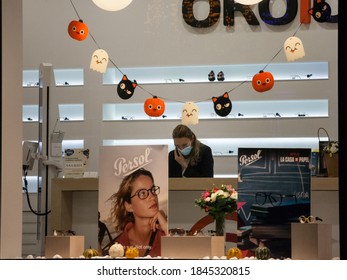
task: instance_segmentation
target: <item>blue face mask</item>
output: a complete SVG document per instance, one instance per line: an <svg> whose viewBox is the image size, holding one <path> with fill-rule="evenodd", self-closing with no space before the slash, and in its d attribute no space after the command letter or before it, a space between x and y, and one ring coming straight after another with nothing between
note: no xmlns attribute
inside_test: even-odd
<svg viewBox="0 0 347 280"><path fill-rule="evenodd" d="M187 156L191 153L192 149L192 148L193 147L189 146L187 147L182 150L179 149L180 153L184 156Z"/></svg>

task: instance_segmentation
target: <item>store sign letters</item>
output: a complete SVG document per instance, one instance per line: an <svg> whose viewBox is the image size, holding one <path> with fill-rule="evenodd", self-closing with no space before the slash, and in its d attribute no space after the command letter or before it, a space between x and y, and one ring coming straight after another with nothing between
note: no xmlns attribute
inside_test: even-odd
<svg viewBox="0 0 347 280"><path fill-rule="evenodd" d="M329 4L326 0L286 0L286 10L283 16L279 17L273 17L271 10L273 1L267 0L263 0L258 5L259 16L264 23L271 25L283 25L288 24L293 21L298 13L300 16L300 22L304 24L309 24L312 18L318 22L338 23L338 15L331 15L331 8ZM207 28L212 26L217 23L221 15L221 0L208 0L209 6L209 14L205 19L201 20L196 19L194 15L194 3L197 0L182 0L182 12L185 22L192 27L201 28ZM235 12L241 13L249 25L259 25L259 21L249 5L243 5L232 0L223 0L223 24L226 26L233 26L235 21L234 16Z"/></svg>
<svg viewBox="0 0 347 280"><path fill-rule="evenodd" d="M114 171L115 169L114 175L118 176L123 175L127 175L136 170L144 167L153 161L150 157L151 152L151 148L146 148L143 153L139 155L135 155L133 158L127 159L124 157L120 157L115 160L114 165Z"/></svg>

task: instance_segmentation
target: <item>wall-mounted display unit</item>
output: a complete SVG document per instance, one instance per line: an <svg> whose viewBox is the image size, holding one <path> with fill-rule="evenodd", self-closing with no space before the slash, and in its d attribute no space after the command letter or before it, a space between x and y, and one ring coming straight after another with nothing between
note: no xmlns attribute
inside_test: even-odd
<svg viewBox="0 0 347 280"><path fill-rule="evenodd" d="M199 109L199 119L216 119L221 120L226 119L233 120L231 119L250 118L279 118L322 117L328 117L329 113L328 109L329 105L328 99L308 99L304 100L263 100L241 101L236 101L232 102L232 111L227 117L221 117L216 114L214 110L213 102L200 102L196 103ZM144 103L123 103L103 104L103 121L146 120L181 119L181 113L184 103L172 102L168 102L165 106L165 111L163 115L159 117L149 117L144 111Z"/></svg>
<svg viewBox="0 0 347 280"><path fill-rule="evenodd" d="M138 84L152 84L175 83L194 83L211 82L208 78L208 74L214 70L215 74L215 82L218 82L217 75L221 70L224 75L224 82L240 82L251 81L254 75L263 69L272 73L276 81L295 80L306 80L329 79L328 62L293 62L291 63L271 63L270 65L262 64L217 65L176 66L160 67L155 67L113 68L108 68L106 72L103 76L103 85L117 85L125 73L130 80L136 80Z"/></svg>

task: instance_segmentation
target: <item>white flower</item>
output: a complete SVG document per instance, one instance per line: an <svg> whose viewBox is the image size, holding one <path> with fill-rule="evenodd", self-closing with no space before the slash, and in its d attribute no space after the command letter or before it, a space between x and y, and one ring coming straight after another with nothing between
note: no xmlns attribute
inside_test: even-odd
<svg viewBox="0 0 347 280"><path fill-rule="evenodd" d="M323 151L330 154L330 156L331 156L339 151L339 145L337 141L333 141L335 142L329 142L328 145L323 148Z"/></svg>
<svg viewBox="0 0 347 280"><path fill-rule="evenodd" d="M219 190L218 191L211 194L211 201L214 202L215 202L218 196L223 196L224 198L224 192L225 191Z"/></svg>
<svg viewBox="0 0 347 280"><path fill-rule="evenodd" d="M228 198L230 195L230 193L228 192L223 191L223 196L224 198Z"/></svg>
<svg viewBox="0 0 347 280"><path fill-rule="evenodd" d="M232 196L230 197L236 200L238 199L238 193L237 192L233 192L230 196Z"/></svg>
<svg viewBox="0 0 347 280"><path fill-rule="evenodd" d="M330 151L331 153L335 153L339 150L338 149L337 145L332 145Z"/></svg>

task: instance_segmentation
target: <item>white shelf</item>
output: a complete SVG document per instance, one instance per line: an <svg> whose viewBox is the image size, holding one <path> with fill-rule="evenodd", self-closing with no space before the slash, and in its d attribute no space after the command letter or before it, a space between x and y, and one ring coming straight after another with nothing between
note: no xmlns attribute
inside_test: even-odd
<svg viewBox="0 0 347 280"><path fill-rule="evenodd" d="M84 104L58 104L59 112L59 117L60 121L83 121L84 119Z"/></svg>
<svg viewBox="0 0 347 280"><path fill-rule="evenodd" d="M310 100L272 100L238 101L232 102L232 111L227 117L219 117L214 111L213 102L202 102L196 103L199 109L199 119L237 119L260 118L285 118L318 117L328 117L329 115L328 107L329 107L328 99L314 99ZM164 115L160 117L150 117L144 112L143 103L133 103L127 104L121 103L103 104L103 121L120 121L155 120L173 120L180 119L183 103L178 103L173 102L169 103L166 103Z"/></svg>
<svg viewBox="0 0 347 280"><path fill-rule="evenodd" d="M204 82L211 83L208 79L208 75L212 69L216 77L215 83L220 83L217 79L217 75L219 71L223 71L225 78L224 82L242 82L251 81L254 75L264 68L266 64L242 64L238 65L211 65L189 66L182 66L176 67L174 66L164 67L120 68L121 72L116 68L109 68L103 75L103 85L114 85L119 83L123 76L123 72L131 80L136 80L138 84L156 84L179 83L200 83ZM294 80L317 80L329 78L329 68L328 62L289 62L287 63L271 63L264 70L272 73L274 77L275 81Z"/></svg>
<svg viewBox="0 0 347 280"><path fill-rule="evenodd" d="M314 150L318 150L319 143L317 137L274 137L272 138L204 138L198 139L203 143L211 147L214 156L218 157L233 156L238 156L238 148L305 148ZM173 139L125 139L121 140L115 139L110 139L108 140L103 140L103 145L106 146L151 145L168 145L168 150L170 151L174 149ZM327 141L327 137L321 137L321 141Z"/></svg>
<svg viewBox="0 0 347 280"><path fill-rule="evenodd" d="M83 86L84 84L84 70L81 68L77 69L73 68L71 69L53 69L55 84L57 86ZM37 69L34 69L30 70L24 70L23 73L23 77L22 86L25 87L38 87L39 85L39 70Z"/></svg>
<svg viewBox="0 0 347 280"><path fill-rule="evenodd" d="M22 110L22 121L25 122L38 122L38 111L39 109L38 105L23 105Z"/></svg>
<svg viewBox="0 0 347 280"><path fill-rule="evenodd" d="M273 74L275 81L294 80L314 80L329 79L329 67L328 62L289 62L285 63L257 64L221 65L174 66L162 67L146 67L120 68L121 72L116 68L109 68L103 75L103 85L117 85L125 73L129 79L136 80L138 84L156 84L179 83L211 83L208 79L208 75L212 69L215 73L216 79L214 82L221 83L217 80L217 74L222 70L225 78L224 82L244 82L251 81L254 75L264 68ZM55 84L57 86L84 86L84 69L80 68L67 68L65 69L53 69ZM39 69L27 69L23 71L23 76L22 87L39 87Z"/></svg>
<svg viewBox="0 0 347 280"><path fill-rule="evenodd" d="M83 121L84 119L84 104L58 104L59 114L59 120L62 121ZM22 110L22 121L25 122L38 122L38 112L39 108L38 105L23 105Z"/></svg>

